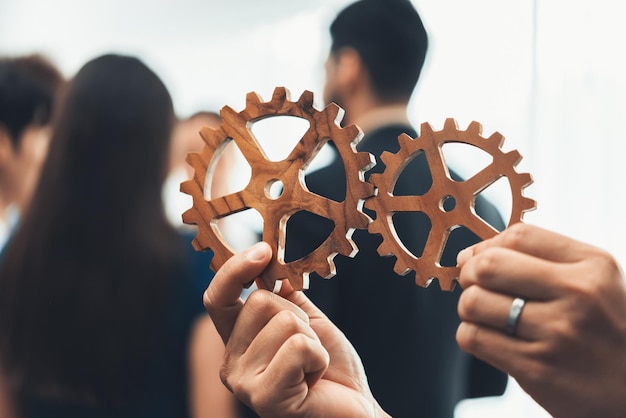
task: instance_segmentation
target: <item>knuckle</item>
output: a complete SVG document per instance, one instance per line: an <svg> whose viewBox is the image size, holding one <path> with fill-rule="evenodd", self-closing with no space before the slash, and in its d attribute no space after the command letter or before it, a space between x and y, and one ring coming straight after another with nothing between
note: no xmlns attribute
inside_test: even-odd
<svg viewBox="0 0 626 418"><path fill-rule="evenodd" d="M262 312L270 309L274 302L274 296L271 292L264 290L254 290L248 297L245 304L249 309L252 308L258 311Z"/></svg>
<svg viewBox="0 0 626 418"><path fill-rule="evenodd" d="M594 258L595 262L597 265L595 270L600 272L599 277L613 278L617 277L621 279L622 273L621 267L616 259L610 254L602 250L598 250L598 252Z"/></svg>
<svg viewBox="0 0 626 418"><path fill-rule="evenodd" d="M556 342L560 345L566 346L575 341L579 338L575 329L575 325L571 318L568 320L563 319L554 321L551 327L551 339ZM551 354L553 350L547 350L546 353Z"/></svg>
<svg viewBox="0 0 626 418"><path fill-rule="evenodd" d="M479 339L480 339L479 330L477 326L473 324L462 322L459 326L457 330L456 338L458 343L462 350L474 354L476 353L480 346Z"/></svg>
<svg viewBox="0 0 626 418"><path fill-rule="evenodd" d="M226 362L221 365L219 372L219 377L222 382L230 391L234 393L238 393L230 380L231 380L231 369L227 363Z"/></svg>
<svg viewBox="0 0 626 418"><path fill-rule="evenodd" d="M274 319L283 331L293 334L300 332L302 330L303 324L299 317L295 313L288 310L282 310L275 315Z"/></svg>
<svg viewBox="0 0 626 418"><path fill-rule="evenodd" d="M519 222L511 226L505 231L502 234L503 245L504 247L513 249L518 248L521 244L527 240L529 226L523 223Z"/></svg>
<svg viewBox="0 0 626 418"><path fill-rule="evenodd" d="M486 251L479 256L476 263L475 268L476 279L480 283L482 280L491 278L494 274L497 268L498 263L497 250L493 249L492 250Z"/></svg>
<svg viewBox="0 0 626 418"><path fill-rule="evenodd" d="M291 352L301 353L310 350L311 346L311 339L303 334L300 333L292 335L286 342Z"/></svg>
<svg viewBox="0 0 626 418"><path fill-rule="evenodd" d="M460 297L458 307L458 311L460 319L464 321L471 320L476 317L477 311L480 307L479 289L475 286L471 286L463 291Z"/></svg>

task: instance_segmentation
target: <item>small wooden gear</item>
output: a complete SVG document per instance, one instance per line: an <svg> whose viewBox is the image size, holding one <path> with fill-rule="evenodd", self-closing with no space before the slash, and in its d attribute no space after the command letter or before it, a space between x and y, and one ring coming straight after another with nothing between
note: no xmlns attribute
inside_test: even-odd
<svg viewBox="0 0 626 418"><path fill-rule="evenodd" d="M521 221L525 212L535 209L537 202L522 195L522 190L533 182L529 173L517 173L515 169L522 157L516 150L505 153L500 149L505 138L497 132L486 138L481 136L482 126L477 122L472 122L466 130L459 130L454 119L447 118L442 131L434 131L428 123L423 123L418 137L414 139L405 134L399 136L400 149L396 154L385 152L380 156L386 167L383 173L370 175L369 181L377 188L377 195L365 202L365 207L376 212L376 219L369 225L368 232L384 236L377 252L382 256L396 256L394 271L402 276L412 270L416 272L416 285L427 286L436 277L439 281L440 287L445 290L452 290L459 273L459 268L439 265L450 232L458 226L465 226L481 238L486 240L499 232L475 213L474 206L476 196L504 175L509 182L512 199L512 208L508 225ZM461 182L451 180L443 155L442 148L445 143L465 143L481 149L493 157L492 162L471 178ZM431 219L431 229L422 255L418 258L404 246L398 237L393 225L392 216L398 212L423 212ZM422 196L394 196L393 191L397 180L406 166L421 152L425 153L433 179L432 187ZM451 198L455 201L454 209L444 210L444 201Z"/></svg>
<svg viewBox="0 0 626 418"><path fill-rule="evenodd" d="M219 129L203 128L200 133L206 145L201 152L188 154L187 161L195 170L194 178L181 184L181 191L192 196L194 205L182 215L186 224L197 224L199 231L192 244L196 250L211 249L214 253L211 268L216 271L234 253L216 225L219 219L250 208L256 209L263 218L263 239L273 249L273 257L268 267L259 277L263 286L273 290L276 280L288 279L294 289L308 288L308 275L313 271L326 278L335 275L334 256L340 254L353 257L358 250L350 237L355 228L367 229L369 218L360 211L363 200L373 195L374 186L364 181L364 172L375 163L370 153L357 152L355 147L362 137L361 131L354 125L343 128L339 126L344 111L332 103L320 112L313 107L313 93L305 91L297 102L291 102L286 88L276 88L270 102L264 102L254 93L248 93L245 110L238 112L227 106L221 109L222 124ZM346 198L342 203L309 192L304 181L304 170L327 141L333 141L344 163L346 180ZM268 159L249 128L254 122L277 116L294 116L307 120L311 125L285 160L274 162ZM289 262L284 262L286 225L289 217L302 209L334 221L334 229L322 244L305 257ZM251 179L243 190L222 197L206 200L204 193L205 183L210 184L215 166L222 151L231 140L238 146L251 168ZM282 193L277 198L270 193L270 188L278 182L283 185Z"/></svg>

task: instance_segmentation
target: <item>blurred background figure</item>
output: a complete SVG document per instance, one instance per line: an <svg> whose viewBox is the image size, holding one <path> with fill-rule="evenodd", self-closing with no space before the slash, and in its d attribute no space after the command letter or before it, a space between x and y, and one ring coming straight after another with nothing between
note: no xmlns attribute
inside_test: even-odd
<svg viewBox="0 0 626 418"><path fill-rule="evenodd" d="M170 151L169 173L165 183L163 193L167 217L175 227L184 227L182 221L181 214L192 206L191 197L180 192L180 183L193 177L193 169L186 161L187 154L201 151L205 145L199 133L203 127L218 128L222 122L219 114L211 111L200 111L187 118L178 119L173 130ZM218 190L220 185L225 184L222 179L215 178L214 185ZM222 159L222 167L230 165L228 161ZM216 170L216 173L222 173L226 169Z"/></svg>
<svg viewBox="0 0 626 418"><path fill-rule="evenodd" d="M383 238L358 229L352 236L359 249L355 259L336 256L337 276L330 280L313 277L307 294L347 336L361 356L372 392L383 408L395 417L453 418L456 402L469 397L499 395L505 391L507 375L462 352L457 345L454 337L460 321L456 310L460 289L452 293L442 292L435 281L426 290L415 285L414 272L403 277L394 274L395 257L379 257L377 250ZM428 45L427 35L419 15L410 2L405 0L363 0L352 4L340 12L330 27L332 45L326 64L325 102L337 102L345 111L343 125L357 124L366 134L357 146L358 150L373 153L378 164L365 175L385 170L380 157L384 151L395 153L399 150L398 136L405 132L414 138L418 135L407 117L407 107L421 72ZM287 224L286 260L291 261L305 256L327 237L332 227L329 222L307 212L298 212ZM310 191L337 201L344 201L346 192L344 166L337 152L331 165L305 176L305 181ZM404 246L419 258L428 239L442 239L429 236L431 222L427 216L400 213L393 217L394 227ZM404 169L394 188L394 195L419 196L427 192L434 183L425 156L421 153ZM479 241L478 237L466 228L457 228L449 236L440 262L441 266L454 266L459 250ZM496 228L501 230L505 227L495 208L479 195L476 201L476 213ZM450 169L451 177L459 180L459 176ZM381 215L368 212L373 218Z"/></svg>
<svg viewBox="0 0 626 418"><path fill-rule="evenodd" d="M182 213L191 207L193 203L191 197L180 192L180 183L193 177L195 170L186 162L187 154L201 151L205 144L199 132L205 127L217 129L221 126L221 118L218 113L210 111L199 111L187 118L179 119L173 131L170 155L170 166L168 178L164 184L163 195L167 215L169 220L190 242L197 232L196 226L182 224ZM231 142L222 152L215 166L209 192L209 188L205 184L205 193L207 198L217 198L241 189L242 183L242 171L249 170L241 153L235 145ZM228 243L236 249L242 249L260 240L258 233L246 220L238 217L226 217L218 221L219 228Z"/></svg>
<svg viewBox="0 0 626 418"><path fill-rule="evenodd" d="M62 73L46 58L39 55L30 55L15 57L0 57L0 252L29 202L38 178L41 165L46 155L50 132L49 126L56 94L63 81Z"/></svg>
<svg viewBox="0 0 626 418"><path fill-rule="evenodd" d="M162 184L167 172L171 131L174 120L171 97L158 76L136 58L106 54L85 64L63 93L53 129L50 150L32 201L6 251L0 267L0 398L1 417L230 417L232 412L232 397L219 381L212 356L221 357L221 340L211 338L214 331L209 317L205 314L192 270L188 246L166 219L161 197ZM204 269L203 286L210 272Z"/></svg>

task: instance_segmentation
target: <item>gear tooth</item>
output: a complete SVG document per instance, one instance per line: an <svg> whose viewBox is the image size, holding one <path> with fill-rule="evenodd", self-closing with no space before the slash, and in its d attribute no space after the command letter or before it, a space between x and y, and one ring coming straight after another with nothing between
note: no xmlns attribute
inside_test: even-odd
<svg viewBox="0 0 626 418"><path fill-rule="evenodd" d="M420 132L418 136L418 138L424 135L432 135L434 132L434 130L431 125L427 122L423 122L420 126Z"/></svg>
<svg viewBox="0 0 626 418"><path fill-rule="evenodd" d="M206 145L210 147L213 150L217 149L220 144L225 140L225 135L218 130L210 127L206 126L200 130L200 135Z"/></svg>
<svg viewBox="0 0 626 418"><path fill-rule="evenodd" d="M451 130L456 131L458 130L458 126L456 120L453 118L446 118L445 122L444 123L444 130Z"/></svg>
<svg viewBox="0 0 626 418"><path fill-rule="evenodd" d="M388 167L392 166L395 158L397 154L392 153L388 151L384 151L380 156L380 159L386 167Z"/></svg>
<svg viewBox="0 0 626 418"><path fill-rule="evenodd" d="M276 87L273 93L272 100L270 101L277 104L281 104L285 102L290 100L290 94L288 90L284 87Z"/></svg>
<svg viewBox="0 0 626 418"><path fill-rule="evenodd" d="M200 158L200 154L196 152L191 152L189 153L188 153L185 159L185 160L189 165L193 166L195 161L196 161Z"/></svg>
<svg viewBox="0 0 626 418"><path fill-rule="evenodd" d="M490 143L497 144L498 148L501 148L505 140L505 138L503 135L496 131L488 138L487 139Z"/></svg>
<svg viewBox="0 0 626 418"><path fill-rule="evenodd" d="M239 112L236 112L232 107L228 106L224 106L220 111L220 116L223 121L228 120L239 117ZM249 93L246 100L247 104L247 107L251 105L256 105L260 103L260 97L254 93ZM256 98L251 100L251 97L255 97Z"/></svg>
<svg viewBox="0 0 626 418"><path fill-rule="evenodd" d="M533 179L532 175L529 173L521 173L519 176L522 187L526 187L533 183L534 180Z"/></svg>
<svg viewBox="0 0 626 418"><path fill-rule="evenodd" d="M301 94L301 95L297 103L301 106L306 108L310 108L313 107L314 97L313 92L306 90Z"/></svg>
<svg viewBox="0 0 626 418"><path fill-rule="evenodd" d="M506 159L506 160L510 162L512 166L514 166L518 165L522 158L521 154L516 150L512 150L504 155Z"/></svg>
<svg viewBox="0 0 626 418"><path fill-rule="evenodd" d="M195 216L195 211L191 208L182 213L182 219L183 223L187 224L196 225L197 223Z"/></svg>
<svg viewBox="0 0 626 418"><path fill-rule="evenodd" d="M338 254L348 257L353 258L356 254L358 252L358 248L355 242L350 238L346 235L352 235L347 233L342 239L338 241L339 247ZM354 225L354 227L359 228L362 226L360 225Z"/></svg>
<svg viewBox="0 0 626 418"><path fill-rule="evenodd" d="M336 273L335 265L332 259L335 256L332 256L328 258L327 263L322 264L315 272L319 275L325 279L329 279L333 277Z"/></svg>
<svg viewBox="0 0 626 418"><path fill-rule="evenodd" d="M369 177L368 182L370 183L379 189L379 194L380 192L381 186L384 185L384 176L380 173L372 173Z"/></svg>
<svg viewBox="0 0 626 418"><path fill-rule="evenodd" d="M255 92L249 92L246 96L246 104L249 105L257 105L261 103L262 102L262 98ZM231 112L236 113L233 109L228 106L224 106L221 111L227 110Z"/></svg>
<svg viewBox="0 0 626 418"><path fill-rule="evenodd" d="M472 121L469 125L467 129L467 132L471 135L481 136L482 134L482 124L476 121Z"/></svg>
<svg viewBox="0 0 626 418"><path fill-rule="evenodd" d="M393 256L395 255L393 246L388 243L384 238L382 242L379 246L378 245L377 251L380 256L384 257ZM380 233L382 232L378 232L376 233ZM398 262L396 262L397 266ZM395 266L394 269L395 271Z"/></svg>
<svg viewBox="0 0 626 418"><path fill-rule="evenodd" d="M384 227L381 226L379 222L373 221L368 227L368 233L383 236L383 242L379 245L378 249L378 253L382 256L388 256L393 254L393 247L389 244L384 242L384 234L385 232Z"/></svg>
<svg viewBox="0 0 626 418"><path fill-rule="evenodd" d="M346 235L347 238L350 244L353 249L358 249L358 247L352 239L353 232L357 229L367 229L369 224L371 223L371 218L367 214L363 213L361 208L357 208L355 211L355 219L353 223L349 225L350 229Z"/></svg>
<svg viewBox="0 0 626 418"><path fill-rule="evenodd" d="M195 181L191 179L192 180L187 180L181 183L180 186L180 191L188 195L193 195L193 189L196 185Z"/></svg>
<svg viewBox="0 0 626 418"><path fill-rule="evenodd" d="M336 125L340 127L340 122L342 121L344 114L344 110L339 106L333 102L326 106L323 112L326 113L329 120L333 120Z"/></svg>
<svg viewBox="0 0 626 418"><path fill-rule="evenodd" d="M404 133L399 136L398 137L398 141L401 148L405 149L410 147L414 143L414 139L409 135L405 133Z"/></svg>
<svg viewBox="0 0 626 418"><path fill-rule="evenodd" d="M437 277L437 280L439 284L441 290L451 292L449 291L453 291L456 285L457 278L446 278L442 277L442 278ZM430 283L429 282L426 286L430 285Z"/></svg>
<svg viewBox="0 0 626 418"><path fill-rule="evenodd" d="M364 172L372 168L375 164L375 159L373 155L368 152L358 152L355 157L357 161L357 166L360 167L360 171Z"/></svg>
<svg viewBox="0 0 626 418"><path fill-rule="evenodd" d="M397 258L394 267L394 272L400 276L404 276L413 270L409 267L405 265Z"/></svg>
<svg viewBox="0 0 626 418"><path fill-rule="evenodd" d="M349 143L356 143L360 142L363 136L363 134L359 127L356 125L349 125L341 130L345 133L346 137L350 139Z"/></svg>
<svg viewBox="0 0 626 418"><path fill-rule="evenodd" d="M523 206L522 212L526 212L535 210L537 207L537 202L533 199L525 197L523 199L522 208Z"/></svg>
<svg viewBox="0 0 626 418"><path fill-rule="evenodd" d="M363 205L363 209L366 209L370 211L376 212L376 208L375 199L373 198L369 198L364 201ZM368 224L368 231L374 221L370 219L369 223Z"/></svg>

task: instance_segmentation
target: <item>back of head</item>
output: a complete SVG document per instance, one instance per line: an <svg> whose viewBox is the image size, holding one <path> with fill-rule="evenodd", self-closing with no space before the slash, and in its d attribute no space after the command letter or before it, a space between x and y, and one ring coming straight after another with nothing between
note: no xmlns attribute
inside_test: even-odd
<svg viewBox="0 0 626 418"><path fill-rule="evenodd" d="M0 123L7 131L16 149L22 133L29 125L40 126L48 124L50 120L56 92L63 83L63 78L60 72L45 58L39 55L32 55L14 58L0 58Z"/></svg>
<svg viewBox="0 0 626 418"><path fill-rule="evenodd" d="M81 69L64 91L55 117L50 148L34 197L0 267L0 361L18 391L41 393L54 389L76 398L88 393L90 398L103 399L128 395L146 359L156 334L162 326L159 321L168 286L180 259L180 244L165 217L161 199L161 186L166 173L169 142L173 120L172 102L167 90L159 78L137 58L107 55L92 60Z"/></svg>
<svg viewBox="0 0 626 418"><path fill-rule="evenodd" d="M161 183L165 177L170 134L174 118L171 99L167 90L157 75L136 58L116 55L104 55L86 64L73 79L63 97L62 107L55 123L50 149L50 156L44 169L50 176L54 172L62 173L68 188L72 188L81 195L80 204L85 204L85 197L100 200L109 207L122 203L127 210L147 199L153 204L159 195ZM98 210L94 207L88 209Z"/></svg>
<svg viewBox="0 0 626 418"><path fill-rule="evenodd" d="M330 28L332 40L331 52L335 53L346 47L352 48L357 51L369 73L374 92L381 101L408 101L418 81L425 59L428 43L427 34L419 15L409 0L360 0L350 5L338 14Z"/></svg>

